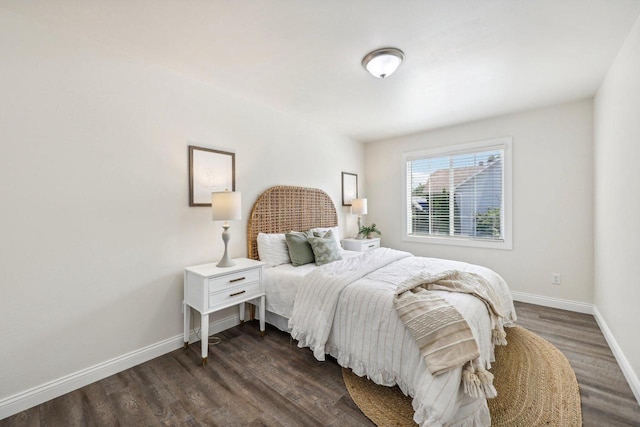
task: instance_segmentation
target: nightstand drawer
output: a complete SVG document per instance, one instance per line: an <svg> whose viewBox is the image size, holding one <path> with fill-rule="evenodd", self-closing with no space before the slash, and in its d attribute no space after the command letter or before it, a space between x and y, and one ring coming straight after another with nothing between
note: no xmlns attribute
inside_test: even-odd
<svg viewBox="0 0 640 427"><path fill-rule="evenodd" d="M362 239L347 238L341 241L342 247L346 250L357 251L364 252L372 250L380 247L380 238Z"/></svg>
<svg viewBox="0 0 640 427"><path fill-rule="evenodd" d="M242 286L232 287L224 290L220 290L209 294L209 309L212 309L218 306L231 304L235 300L241 300L254 295L259 296L261 293L261 286L259 280Z"/></svg>
<svg viewBox="0 0 640 427"><path fill-rule="evenodd" d="M380 247L380 239L372 239L371 241L363 240L362 244L362 248L361 251L368 251Z"/></svg>
<svg viewBox="0 0 640 427"><path fill-rule="evenodd" d="M209 294L226 288L260 280L260 269L254 269L231 274L209 279Z"/></svg>

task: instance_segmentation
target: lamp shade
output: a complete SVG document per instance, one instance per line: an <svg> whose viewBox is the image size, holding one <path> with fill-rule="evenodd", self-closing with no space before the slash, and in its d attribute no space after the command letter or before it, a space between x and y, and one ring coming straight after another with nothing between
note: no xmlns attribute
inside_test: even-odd
<svg viewBox="0 0 640 427"><path fill-rule="evenodd" d="M212 216L213 220L241 220L241 192L235 192L225 191L223 192L215 192L211 193Z"/></svg>
<svg viewBox="0 0 640 427"><path fill-rule="evenodd" d="M367 214L367 200L366 198L362 198L360 199L353 199L352 202L352 214L363 215L363 214Z"/></svg>

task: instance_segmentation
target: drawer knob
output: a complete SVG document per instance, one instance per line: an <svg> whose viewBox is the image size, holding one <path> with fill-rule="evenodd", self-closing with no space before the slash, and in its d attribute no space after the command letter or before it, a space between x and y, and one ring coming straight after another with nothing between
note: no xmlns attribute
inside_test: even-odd
<svg viewBox="0 0 640 427"><path fill-rule="evenodd" d="M230 298L231 297L235 296L240 295L246 292L246 290L244 290L234 293L230 294Z"/></svg>
<svg viewBox="0 0 640 427"><path fill-rule="evenodd" d="M372 244L367 247L371 248L375 247L375 244Z"/></svg>
<svg viewBox="0 0 640 427"><path fill-rule="evenodd" d="M247 278L245 277L241 277L239 278L233 279L228 282L231 283L244 280Z"/></svg>

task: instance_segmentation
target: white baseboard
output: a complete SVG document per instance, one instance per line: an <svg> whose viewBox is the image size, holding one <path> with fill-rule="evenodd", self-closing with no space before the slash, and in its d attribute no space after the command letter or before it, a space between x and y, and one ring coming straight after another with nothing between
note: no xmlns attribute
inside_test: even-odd
<svg viewBox="0 0 640 427"><path fill-rule="evenodd" d="M628 361L617 342L601 314L594 304L593 313L598 324L622 371L638 403L640 404L640 380Z"/></svg>
<svg viewBox="0 0 640 427"><path fill-rule="evenodd" d="M179 334L175 336L123 355L41 385L35 387L0 400L0 420L60 396L89 384L180 348L184 346L183 335ZM210 324L209 331L210 335L215 334L240 324L238 313L216 321ZM198 340L192 330L190 336L190 342Z"/></svg>
<svg viewBox="0 0 640 427"><path fill-rule="evenodd" d="M516 301L549 307L587 314L593 314L593 304L551 297L543 296L521 292L511 291L513 298Z"/></svg>

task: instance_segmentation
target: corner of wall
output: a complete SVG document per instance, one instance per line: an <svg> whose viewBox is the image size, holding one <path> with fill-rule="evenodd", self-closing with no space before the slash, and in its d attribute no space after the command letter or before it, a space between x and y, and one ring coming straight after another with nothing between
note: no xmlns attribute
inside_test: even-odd
<svg viewBox="0 0 640 427"><path fill-rule="evenodd" d="M593 305L593 314L598 324L622 371L638 403L640 404L640 380L638 376L634 371L604 319L601 314L596 305Z"/></svg>

